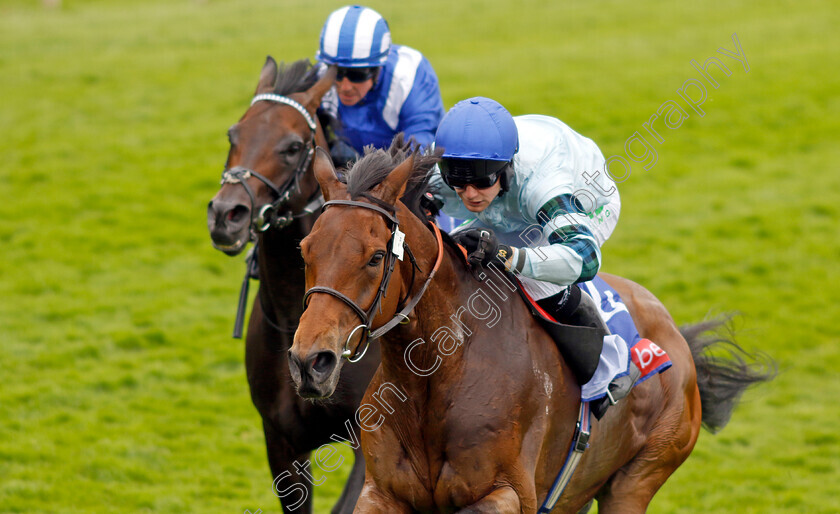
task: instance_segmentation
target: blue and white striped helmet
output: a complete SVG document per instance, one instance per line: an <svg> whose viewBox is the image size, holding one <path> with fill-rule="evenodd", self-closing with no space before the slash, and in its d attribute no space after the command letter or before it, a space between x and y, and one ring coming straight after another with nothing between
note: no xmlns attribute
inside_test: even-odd
<svg viewBox="0 0 840 514"><path fill-rule="evenodd" d="M375 67L385 65L391 44L390 32L386 20L374 10L363 6L354 5L343 7L335 11L327 18L321 33L319 50L315 58L325 63L345 67Z"/></svg>

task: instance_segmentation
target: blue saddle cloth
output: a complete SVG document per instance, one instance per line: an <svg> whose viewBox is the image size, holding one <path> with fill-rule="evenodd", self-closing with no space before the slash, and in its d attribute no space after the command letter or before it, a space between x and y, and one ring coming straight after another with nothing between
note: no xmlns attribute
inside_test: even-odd
<svg viewBox="0 0 840 514"><path fill-rule="evenodd" d="M672 363L664 350L648 339L642 338L626 306L617 292L597 275L593 280L579 284L582 290L588 293L594 300L611 334L605 337L602 361L592 379L582 389L582 397L585 402L603 397L606 393L606 386L615 378L629 373L630 361L634 362L641 372L640 378L635 382L634 386L671 367Z"/></svg>

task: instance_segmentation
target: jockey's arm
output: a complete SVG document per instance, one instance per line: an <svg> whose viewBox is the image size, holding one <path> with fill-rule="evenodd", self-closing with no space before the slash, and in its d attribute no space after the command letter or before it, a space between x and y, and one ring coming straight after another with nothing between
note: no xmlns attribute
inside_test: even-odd
<svg viewBox="0 0 840 514"><path fill-rule="evenodd" d="M511 260L524 276L564 286L592 280L601 267L601 245L609 236L618 218L620 203L618 192L609 176L602 171L605 161L597 145L556 120L539 117L522 124L528 132L519 136L543 142L534 146L518 160L524 174L518 204L524 218L534 223L527 232L530 236L521 235L522 243Z"/></svg>
<svg viewBox="0 0 840 514"><path fill-rule="evenodd" d="M563 194L552 199L540 208L536 216L537 221L542 230L541 237L534 236L535 230L522 233L523 247L513 248L513 254L509 260L510 267L525 276L539 280L565 286L575 283L591 280L598 272L601 262L601 252L595 237L589 227L588 216L575 208L575 197L570 194Z"/></svg>
<svg viewBox="0 0 840 514"><path fill-rule="evenodd" d="M436 130L444 114L443 103L437 79L429 64L425 62L418 67L413 86L400 112L399 121L397 132L404 132L406 139L413 137L423 148L428 147L434 140Z"/></svg>

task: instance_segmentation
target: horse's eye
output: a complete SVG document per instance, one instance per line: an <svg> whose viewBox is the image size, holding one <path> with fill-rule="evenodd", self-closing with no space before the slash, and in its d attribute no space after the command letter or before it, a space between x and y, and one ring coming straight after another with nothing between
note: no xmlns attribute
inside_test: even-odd
<svg viewBox="0 0 840 514"><path fill-rule="evenodd" d="M374 253L374 254L371 258L368 264L369 266L374 267L378 266L381 262L384 257L385 253L385 252L381 250Z"/></svg>
<svg viewBox="0 0 840 514"><path fill-rule="evenodd" d="M299 152L302 148L302 144L298 143L294 143L285 148L281 153L288 155L293 155Z"/></svg>

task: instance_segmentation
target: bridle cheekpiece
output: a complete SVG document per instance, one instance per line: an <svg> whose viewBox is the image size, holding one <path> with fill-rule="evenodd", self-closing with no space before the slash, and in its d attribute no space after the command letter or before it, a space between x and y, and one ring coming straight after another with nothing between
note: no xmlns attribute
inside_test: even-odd
<svg viewBox="0 0 840 514"><path fill-rule="evenodd" d="M337 298L346 304L358 315L363 322L352 330L345 341L342 356L351 362L357 362L364 356L372 340L380 337L400 323L407 323L409 319L408 315L420 300L438 269L443 257L443 243L439 228L434 223L430 222L436 235L438 251L436 262L418 293L388 322L375 330L371 331L371 326L377 310L381 311L381 301L387 289L397 260L403 260L403 252L408 255L413 266L412 273L412 282L408 289L407 296L413 287L414 279L414 269L420 269L409 247L404 241L405 234L399 230L399 222L395 215L378 206L358 201L348 200L331 200L324 204L323 209L336 205L358 207L375 211L383 215L391 226L391 236L388 243L384 273L375 297L370 307L366 310L344 294L332 288L323 286L315 286L306 291L303 301L305 309L312 294L318 292L328 294ZM354 351L347 347L354 334L361 329L363 330L362 338ZM364 342L363 351L358 351Z"/></svg>
<svg viewBox="0 0 840 514"><path fill-rule="evenodd" d="M258 232L263 232L272 227L281 229L291 224L294 219L311 214L321 205L320 197L308 205L299 213L293 213L288 210L282 214L278 214L281 209L291 197L299 193L301 178L311 163L316 148L315 139L317 127L314 119L303 105L288 97L271 93L257 94L251 101L251 106L260 101L268 101L287 105L295 109L304 117L310 130L310 137L307 143L308 150L302 155L295 170L282 186L278 187L266 177L254 170L239 166L224 170L220 184L241 184L251 199L252 229ZM255 194L247 182L250 177L255 177L266 185L272 192L275 198L273 202L267 203L257 208Z"/></svg>

